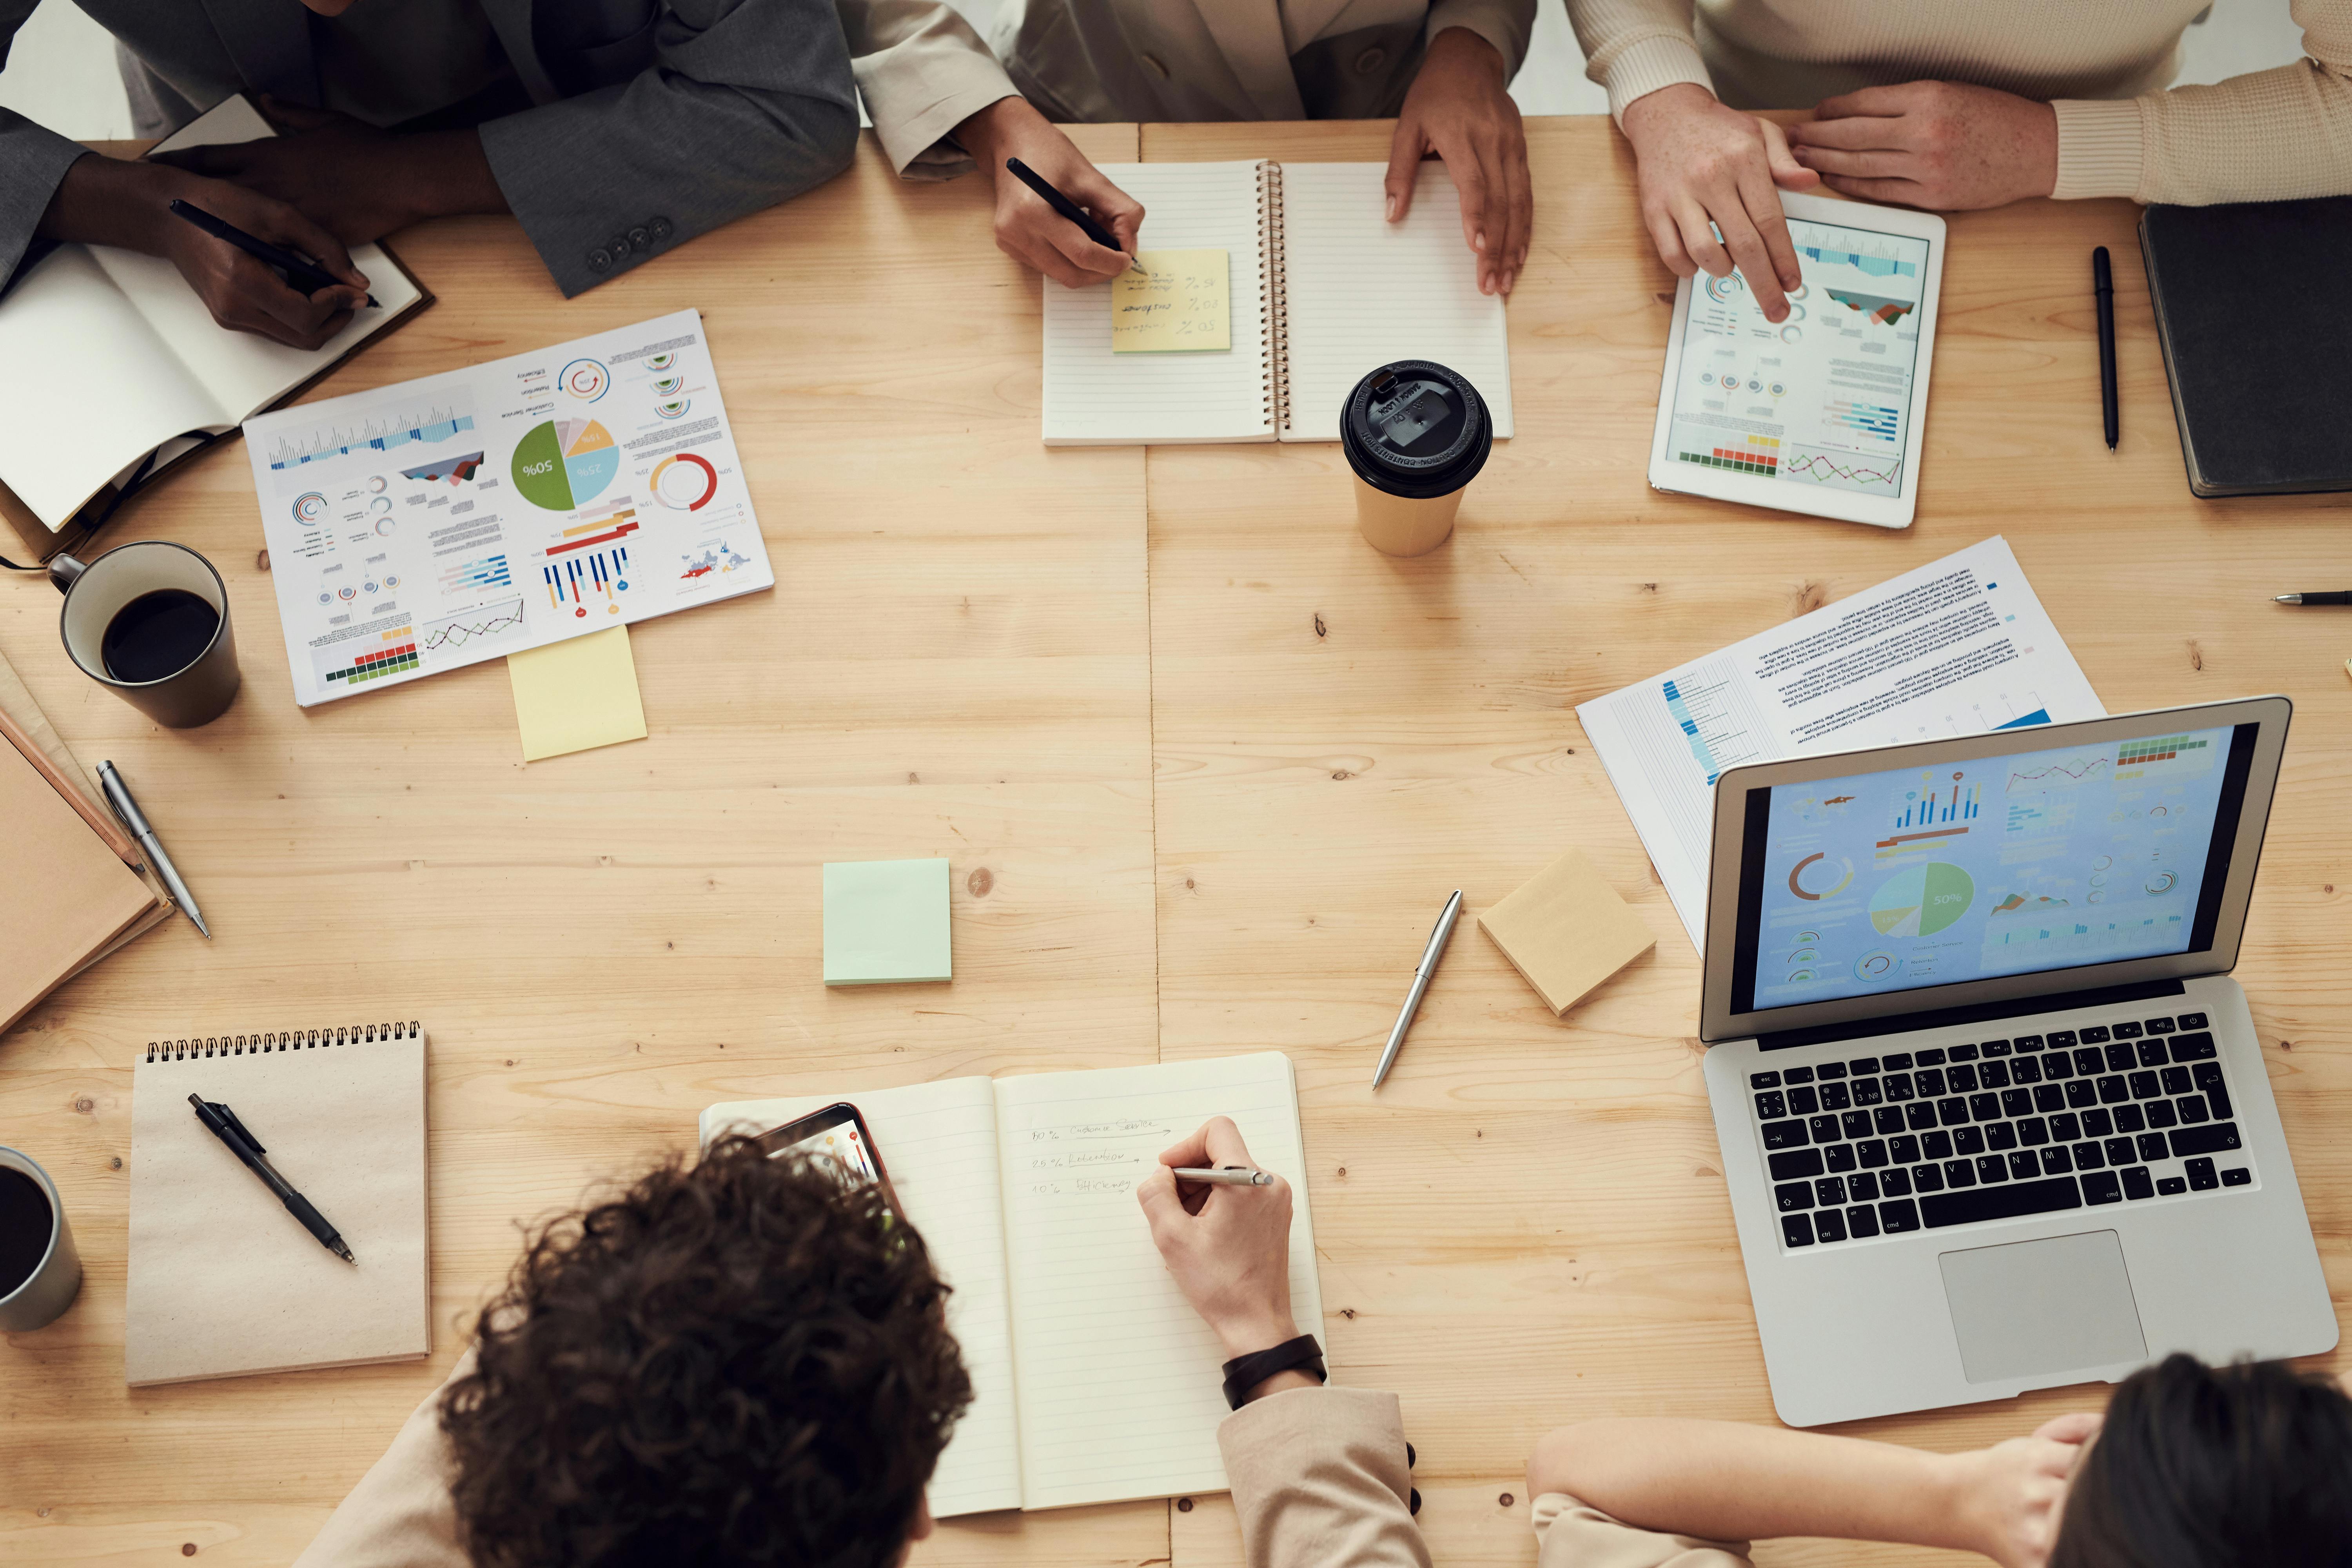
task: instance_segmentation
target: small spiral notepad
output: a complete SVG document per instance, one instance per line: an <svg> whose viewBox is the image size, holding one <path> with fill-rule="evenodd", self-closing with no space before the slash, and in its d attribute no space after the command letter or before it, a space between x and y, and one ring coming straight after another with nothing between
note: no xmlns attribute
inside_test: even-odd
<svg viewBox="0 0 2352 1568"><path fill-rule="evenodd" d="M1112 351L1111 285L1045 288L1043 429L1046 446L1338 440L1340 405L1364 373L1396 359L1425 358L1449 365L1479 387L1501 439L1514 432L1505 302L1478 292L1474 258L1462 239L1458 190L1440 163L1422 163L1409 216L1394 225L1385 220L1384 164L1242 163L1105 164L1103 172L1147 207L1139 246L1147 250L1223 249L1230 254L1231 349L1219 353L1122 354Z"/></svg>
<svg viewBox="0 0 2352 1568"><path fill-rule="evenodd" d="M124 1337L126 1382L137 1385L425 1357L431 1347L425 1035L415 1022L156 1041L146 1047L134 1068L128 1292ZM341 1232L357 1266L329 1253L194 1116L188 1095L227 1103L263 1145L271 1164Z"/></svg>

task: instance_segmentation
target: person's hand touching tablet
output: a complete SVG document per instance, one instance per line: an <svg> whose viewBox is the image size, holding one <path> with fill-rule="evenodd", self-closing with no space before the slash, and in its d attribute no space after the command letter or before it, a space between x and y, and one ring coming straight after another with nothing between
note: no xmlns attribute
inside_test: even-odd
<svg viewBox="0 0 2352 1568"><path fill-rule="evenodd" d="M1790 125L1787 134L1794 159L1842 195L1941 211L1977 209L2052 194L2056 183L2059 127L2051 105L1969 83L1922 80L1895 86L1873 87L1822 101L1811 121Z"/></svg>
<svg viewBox="0 0 2352 1568"><path fill-rule="evenodd" d="M1777 191L1811 191L1822 177L1794 160L1787 135L1773 122L1727 108L1697 84L1679 83L1644 95L1624 108L1622 128L1636 153L1640 214L1662 260L1681 279L1703 270L1720 279L1738 268L1769 321L1780 322L1789 313L1785 293L1803 281Z"/></svg>
<svg viewBox="0 0 2352 1568"><path fill-rule="evenodd" d="M1385 183L1387 219L1401 222L1411 210L1419 163L1432 151L1439 156L1457 186L1465 242L1474 254L1478 283L1483 293L1508 295L1527 260L1532 238L1532 186L1521 114L1507 92L1505 59L1491 43L1465 27L1447 27L1433 37L1399 112Z"/></svg>
<svg viewBox="0 0 2352 1568"><path fill-rule="evenodd" d="M1251 1165L1250 1154L1234 1121L1220 1115L1161 1154L1160 1167L1138 1185L1138 1196L1164 1263L1187 1300L1219 1339L1229 1360L1274 1348L1298 1337L1290 1298L1289 1232L1293 1208L1292 1188L1277 1174L1267 1186L1194 1184L1177 1181L1175 1169ZM1318 1383L1310 1373L1296 1370L1275 1374L1248 1393L1250 1397Z"/></svg>
<svg viewBox="0 0 2352 1568"><path fill-rule="evenodd" d="M1129 268L1146 209L1104 176L1062 132L1020 97L1007 97L963 121L956 127L955 138L992 181L995 195L994 236L999 249L1066 287L1076 288L1107 280ZM1097 244L1009 171L1007 159L1016 157L1083 209L1120 241L1118 250Z"/></svg>

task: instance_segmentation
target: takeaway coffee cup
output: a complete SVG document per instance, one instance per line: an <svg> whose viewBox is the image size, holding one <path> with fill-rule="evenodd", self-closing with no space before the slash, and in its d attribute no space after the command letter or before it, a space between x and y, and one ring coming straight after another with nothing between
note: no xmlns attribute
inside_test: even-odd
<svg viewBox="0 0 2352 1568"><path fill-rule="evenodd" d="M1458 373L1433 362L1407 359L1384 365L1365 375L1349 395L1340 416L1341 444L1354 476L1359 527L1371 546L1392 556L1416 556L1433 550L1450 535L1463 491L1482 468L1492 448L1492 421L1476 387Z"/></svg>
<svg viewBox="0 0 2352 1568"><path fill-rule="evenodd" d="M61 1315L75 1298L82 1279L81 1265L55 1187L39 1165L15 1149L0 1147L0 1331L27 1331L44 1327Z"/></svg>
<svg viewBox="0 0 2352 1568"><path fill-rule="evenodd" d="M166 727L191 728L210 722L231 705L240 683L226 587L215 568L199 553L173 542L148 541L124 544L87 563L62 553L49 563L49 576L64 597L60 631L68 657L89 676Z"/></svg>

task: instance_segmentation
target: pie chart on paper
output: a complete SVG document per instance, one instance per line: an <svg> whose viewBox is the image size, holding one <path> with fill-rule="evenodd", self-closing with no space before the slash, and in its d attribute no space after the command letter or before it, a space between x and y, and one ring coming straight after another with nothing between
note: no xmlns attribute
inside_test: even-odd
<svg viewBox="0 0 2352 1568"><path fill-rule="evenodd" d="M568 511L592 500L609 486L620 468L620 449L605 428L593 419L566 419L541 423L527 433L515 450L511 466L515 487L527 501L544 510Z"/></svg>

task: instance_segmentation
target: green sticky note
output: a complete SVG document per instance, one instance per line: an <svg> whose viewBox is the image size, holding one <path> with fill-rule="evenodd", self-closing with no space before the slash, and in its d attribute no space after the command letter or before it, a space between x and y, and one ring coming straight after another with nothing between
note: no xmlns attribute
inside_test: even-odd
<svg viewBox="0 0 2352 1568"><path fill-rule="evenodd" d="M951 979L949 899L950 863L945 858L824 864L824 981L828 986L919 982L943 982Z"/></svg>

